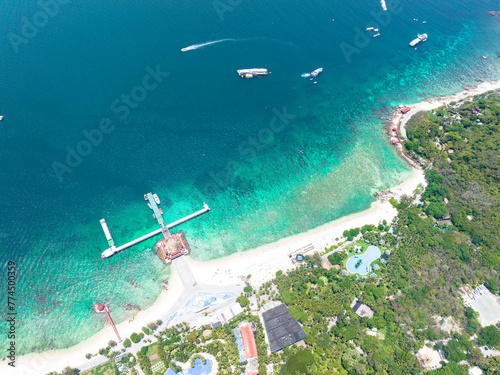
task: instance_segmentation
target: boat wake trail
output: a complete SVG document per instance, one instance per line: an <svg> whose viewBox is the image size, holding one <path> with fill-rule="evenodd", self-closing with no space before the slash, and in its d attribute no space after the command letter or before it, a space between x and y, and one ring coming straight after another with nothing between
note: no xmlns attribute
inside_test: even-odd
<svg viewBox="0 0 500 375"><path fill-rule="evenodd" d="M304 78L310 77L311 74L309 73L305 73L300 76Z"/></svg>
<svg viewBox="0 0 500 375"><path fill-rule="evenodd" d="M220 43L226 41L236 41L236 39L223 39L219 40L211 41L199 44L192 45L181 49L181 51L187 51L194 50L210 45Z"/></svg>
<svg viewBox="0 0 500 375"><path fill-rule="evenodd" d="M229 41L237 42L244 41L265 40L273 42L282 43L293 47L293 43L285 42L271 38L263 37L254 37L252 38L243 38L237 39L229 38L212 41L209 41L204 43L192 45L181 49L181 51L185 52L186 51L194 50L205 47L206 46L224 42Z"/></svg>

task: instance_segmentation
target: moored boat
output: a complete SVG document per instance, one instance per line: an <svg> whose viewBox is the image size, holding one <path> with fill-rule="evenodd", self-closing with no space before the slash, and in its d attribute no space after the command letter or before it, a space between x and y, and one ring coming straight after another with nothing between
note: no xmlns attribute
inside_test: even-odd
<svg viewBox="0 0 500 375"><path fill-rule="evenodd" d="M156 203L159 204L161 203L159 198L157 194L153 194L153 197Z"/></svg>
<svg viewBox="0 0 500 375"><path fill-rule="evenodd" d="M426 41L428 37L428 35L424 33L425 34L418 34L416 39L412 40L409 44L412 48L413 47L416 45Z"/></svg>

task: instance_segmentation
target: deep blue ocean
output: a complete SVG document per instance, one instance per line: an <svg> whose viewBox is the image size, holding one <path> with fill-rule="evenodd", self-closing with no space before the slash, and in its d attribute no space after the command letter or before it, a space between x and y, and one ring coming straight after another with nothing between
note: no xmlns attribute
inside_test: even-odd
<svg viewBox="0 0 500 375"><path fill-rule="evenodd" d="M0 253L2 271L0 285L6 285L6 263L11 260L17 263L16 306L19 324L18 354L71 346L94 334L108 322L90 311L93 302L109 303L116 322L130 318L134 313L119 306L130 303L147 309L163 289L159 283L170 273L151 252L152 239L105 261L99 259L107 243L98 220L105 218L116 242L121 244L158 227L142 197L152 190L162 198L167 223L178 219L209 204L213 211L180 227L187 235L194 259L211 259L250 249L320 225L350 213L368 208L375 192L399 184L411 170L397 155L385 136L384 123L396 105L461 91L464 84L477 84L476 79L500 79L500 18L487 15L488 10L500 10L497 0L454 1L450 0L387 2L388 11L383 12L379 0L337 1L218 0L214 1L53 1L1 0L0 7L0 114L5 117L0 123ZM249 80L238 77L236 69L267 68L273 74ZM415 50L407 44L424 31L430 37ZM300 75L320 67L325 71L314 82ZM228 39L183 53L180 48ZM380 37L364 31L368 26L379 27ZM4 302L6 287L0 293Z"/></svg>

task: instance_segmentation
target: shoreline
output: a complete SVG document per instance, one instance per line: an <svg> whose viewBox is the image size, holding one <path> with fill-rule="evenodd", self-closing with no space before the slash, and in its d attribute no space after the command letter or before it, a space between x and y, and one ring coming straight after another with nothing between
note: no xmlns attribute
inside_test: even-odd
<svg viewBox="0 0 500 375"><path fill-rule="evenodd" d="M406 124L411 117L416 113L423 111L428 111L434 109L451 102L458 102L470 97L471 97L485 93L489 91L500 89L500 81L494 80L486 81L472 88L464 90L456 94L444 97L440 97L432 99L426 99L420 102L408 105L406 106L412 109L407 114L403 115L400 123L399 130L403 138L406 138ZM389 132L395 126L397 126L399 118L401 117L401 113L398 111L391 119L389 123L390 127Z"/></svg>
<svg viewBox="0 0 500 375"><path fill-rule="evenodd" d="M240 253L209 261L196 261L186 256L186 260L197 280L215 286L233 286L242 282L240 276L252 275L249 281L252 286L257 287L274 278L277 270L288 271L296 266L291 260L290 255L294 253L311 254L317 251L321 252L336 243L335 238L340 238L344 230L369 224L376 225L385 219L389 224L397 214L397 210L389 203L385 195L372 203L368 209L342 217L305 232L290 236L268 244ZM53 371L60 371L67 366L87 369L109 360L99 355L87 361L84 354L97 352L101 348L106 347L109 340L116 340L112 326L108 326L74 347L39 353L33 353L17 357L15 368L8 366L6 360L0 363L1 373L14 374L43 374ZM115 325L122 338L128 338L133 332L140 333L142 327L159 319L166 322L177 302L181 300L183 289L179 274L173 268L168 283L168 290L162 291L151 306L137 313L131 321L125 321ZM451 96L425 100L408 106L413 109L408 114L403 116L400 126L401 134L405 137L405 125L409 118L417 112L430 110L453 101L458 101L496 89L500 89L500 81L491 81L482 83L473 89L460 92ZM410 175L400 184L388 190L390 196L397 199L403 195L411 195L420 183L426 185L423 169L413 167ZM391 128L396 124L401 116L399 112L390 120Z"/></svg>
<svg viewBox="0 0 500 375"><path fill-rule="evenodd" d="M216 287L233 286L241 283L241 276L252 275L248 282L255 288L274 278L277 270L286 271L296 267L288 256L292 253L311 254L317 251L321 252L336 243L335 238L341 237L344 230L368 224L376 225L385 219L389 224L398 212L387 200L378 198L368 209L345 216L305 232L290 236L248 251L209 261L198 261L185 257L188 264L197 281ZM105 348L109 340L117 340L111 325L79 344L69 348L25 355L16 359L16 370L24 374L38 374L61 370L68 366L88 369L109 360L99 355L89 360L85 359L85 354L98 352L100 348ZM128 338L133 332L140 333L143 326L160 319L166 322L168 317L173 313L172 308L176 303L187 298L181 298L184 290L179 276L173 266L167 290L160 294L152 306L137 313L132 322L125 321L115 325L122 339ZM397 198L404 194L412 194L419 184L426 184L423 170L414 168L404 182L388 190L390 196ZM0 366L0 370L10 369L4 360ZM115 348L121 348L120 344Z"/></svg>

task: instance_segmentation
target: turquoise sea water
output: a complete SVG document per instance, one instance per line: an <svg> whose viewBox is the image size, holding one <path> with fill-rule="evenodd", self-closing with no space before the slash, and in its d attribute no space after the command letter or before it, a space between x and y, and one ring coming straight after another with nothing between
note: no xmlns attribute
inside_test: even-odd
<svg viewBox="0 0 500 375"><path fill-rule="evenodd" d="M110 304L115 322L127 319L135 313L119 306L130 303L146 309L161 292L161 282L169 272L152 254L150 240L103 262L98 257L107 244L98 219L105 218L118 245L157 227L141 195L152 190L160 195L169 222L202 208L205 201L213 211L182 226L191 244L194 259L212 259L261 245L314 227L369 206L375 192L403 181L410 169L397 156L384 135L383 123L394 105L461 91L462 84L476 84L475 79L500 79L500 61L497 57L500 23L485 12L498 6L495 1L411 1L387 4L389 11L382 14L379 0L342 1L202 1L187 5L185 1L153 1L128 4L116 1L62 2L44 17L36 1L0 1L0 115L6 116L0 123L0 254L4 276L8 259L17 262L18 354L70 346L94 334L108 322L89 310L96 301ZM235 69L267 67L273 74L247 81L238 77ZM103 119L111 129L86 150L82 144ZM61 172L60 167L73 149L87 154ZM407 44L421 32L429 33L429 40L415 51ZM325 68L315 84L300 75L319 67ZM180 48L222 39L233 39L185 52ZM127 113L120 102L133 93L140 102L132 102ZM378 39L362 31L368 26L381 27ZM163 71L156 81L144 80L151 70Z"/></svg>

